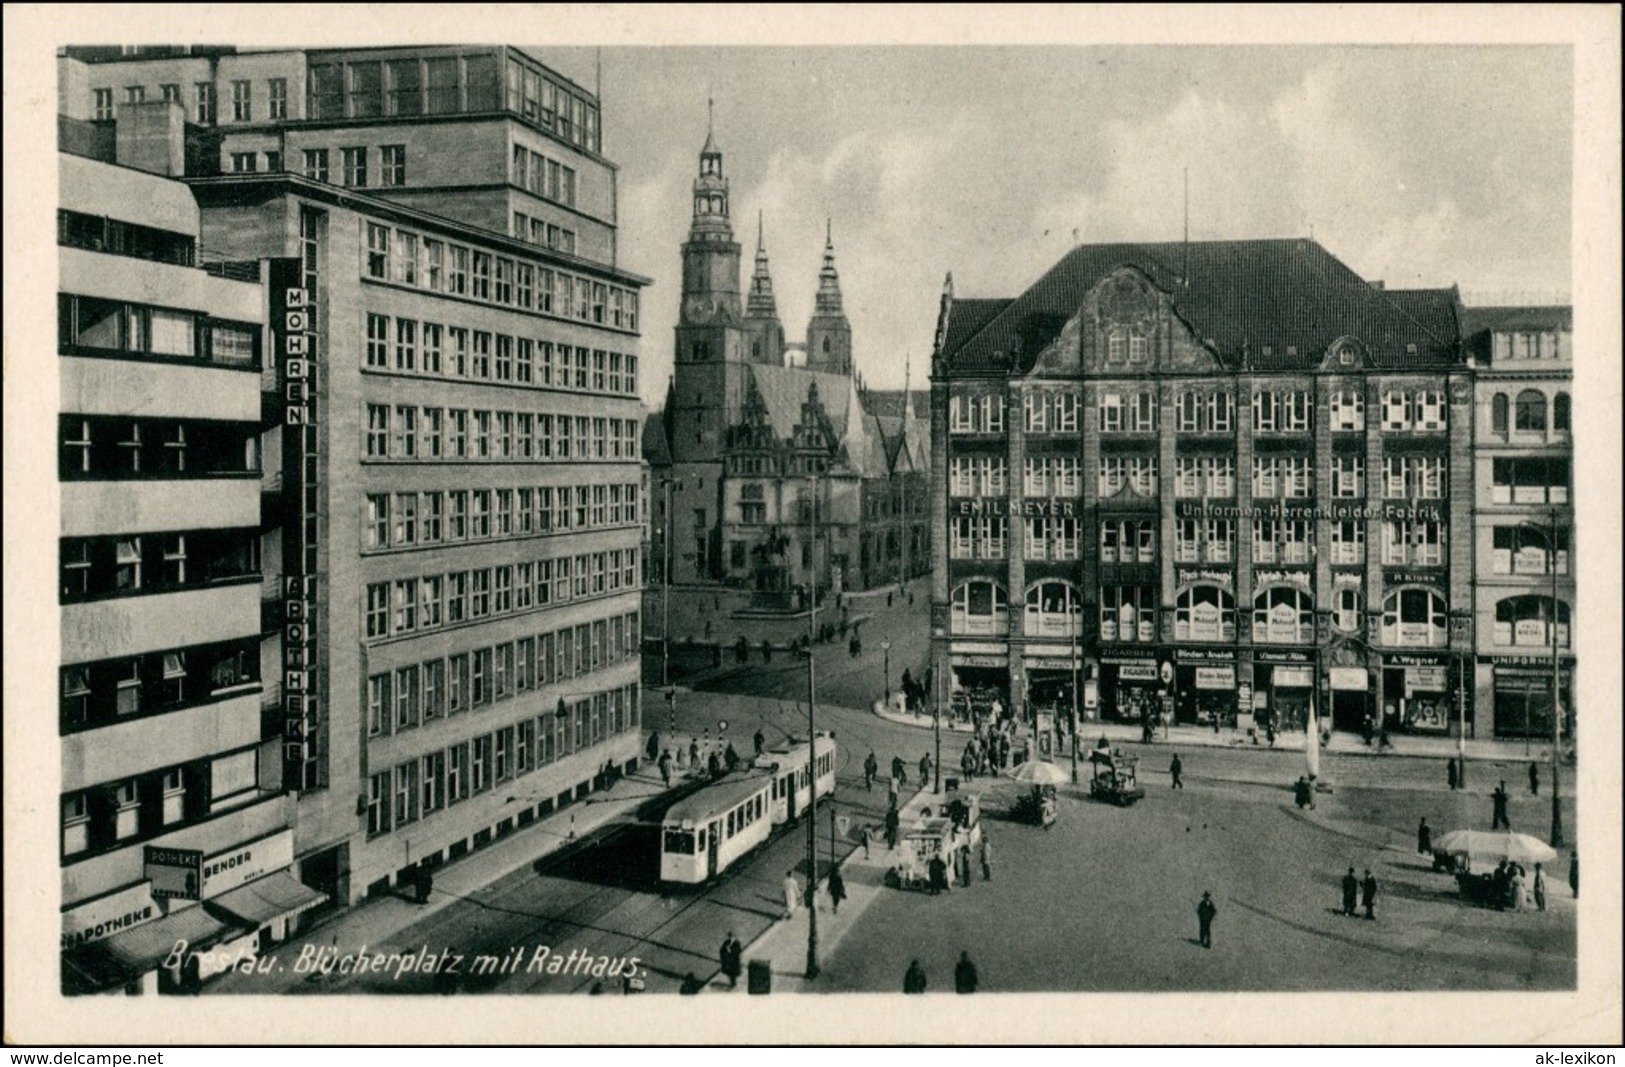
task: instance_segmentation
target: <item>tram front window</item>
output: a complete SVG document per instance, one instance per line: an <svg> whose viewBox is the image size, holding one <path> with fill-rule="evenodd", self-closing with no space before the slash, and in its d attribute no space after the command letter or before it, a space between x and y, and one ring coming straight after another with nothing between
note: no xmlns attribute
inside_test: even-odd
<svg viewBox="0 0 1625 1067"><path fill-rule="evenodd" d="M695 836L692 831L667 829L664 833L664 851L669 854L693 855L695 851Z"/></svg>

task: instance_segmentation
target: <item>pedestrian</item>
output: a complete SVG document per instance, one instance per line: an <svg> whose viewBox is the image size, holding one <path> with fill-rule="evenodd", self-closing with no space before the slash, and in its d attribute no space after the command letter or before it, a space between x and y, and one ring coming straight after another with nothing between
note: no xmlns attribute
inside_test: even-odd
<svg viewBox="0 0 1625 1067"><path fill-rule="evenodd" d="M1505 828L1510 830L1510 823L1507 813L1508 796L1505 789L1504 779L1492 794L1492 829Z"/></svg>
<svg viewBox="0 0 1625 1067"><path fill-rule="evenodd" d="M1536 863L1533 876L1533 895L1537 910L1544 912L1546 908L1546 884L1542 864Z"/></svg>
<svg viewBox="0 0 1625 1067"><path fill-rule="evenodd" d="M930 890L930 895L938 895L942 889L947 887L946 865L939 855L932 857L928 864L928 871Z"/></svg>
<svg viewBox="0 0 1625 1067"><path fill-rule="evenodd" d="M927 979L919 960L915 959L911 963L905 974L902 991L906 994L922 994L926 992L927 986Z"/></svg>
<svg viewBox="0 0 1625 1067"><path fill-rule="evenodd" d="M753 737L754 750L756 756L760 756L763 752L765 748L765 736L762 730L758 728Z"/></svg>
<svg viewBox="0 0 1625 1067"><path fill-rule="evenodd" d="M906 668L902 671L901 682L901 690L905 696L905 705L910 705L914 689L911 672Z"/></svg>
<svg viewBox="0 0 1625 1067"><path fill-rule="evenodd" d="M1494 901L1497 909L1504 909L1509 902L1511 874L1508 861L1503 858L1492 875L1492 883L1494 890Z"/></svg>
<svg viewBox="0 0 1625 1067"><path fill-rule="evenodd" d="M1578 866L1577 851L1571 850L1571 858L1569 872L1569 882L1573 897L1577 899L1578 891Z"/></svg>
<svg viewBox="0 0 1625 1067"><path fill-rule="evenodd" d="M730 989L737 987L737 981L741 972L742 952L742 947L735 937L734 931L730 931L723 942L720 951L720 961L722 973L728 978Z"/></svg>
<svg viewBox="0 0 1625 1067"><path fill-rule="evenodd" d="M726 765L726 769L731 772L736 769L740 761L739 755L730 741L727 745L724 755L724 761Z"/></svg>
<svg viewBox="0 0 1625 1067"><path fill-rule="evenodd" d="M981 842L980 857L981 866L985 881L991 881L993 857L989 838L984 835Z"/></svg>
<svg viewBox="0 0 1625 1067"><path fill-rule="evenodd" d="M1361 902L1364 909L1366 919L1375 921L1374 908L1374 903L1377 892L1377 883L1370 870L1366 869L1364 873L1364 878L1361 884Z"/></svg>
<svg viewBox="0 0 1625 1067"><path fill-rule="evenodd" d="M870 858L871 831L869 826L866 824L860 828L860 841L865 859Z"/></svg>
<svg viewBox="0 0 1625 1067"><path fill-rule="evenodd" d="M1217 912L1216 905L1212 902L1210 891L1204 891L1202 898L1197 907L1196 911L1199 923L1199 940L1202 947L1209 950L1212 946L1212 924Z"/></svg>
<svg viewBox="0 0 1625 1067"><path fill-rule="evenodd" d="M671 784L673 762L671 752L668 750L661 753L658 763L659 770L665 787L669 788Z"/></svg>
<svg viewBox="0 0 1625 1067"><path fill-rule="evenodd" d="M871 750L863 763L866 790L872 790L873 783L878 773L878 762L875 753Z"/></svg>
<svg viewBox="0 0 1625 1067"><path fill-rule="evenodd" d="M1508 892L1512 910L1517 911L1525 911L1526 901L1526 882L1521 868L1513 864L1510 868L1509 887Z"/></svg>
<svg viewBox="0 0 1625 1067"><path fill-rule="evenodd" d="M1457 790L1458 786L1458 776L1457 765L1455 757L1450 757L1447 761L1447 777L1449 789L1453 791Z"/></svg>
<svg viewBox="0 0 1625 1067"><path fill-rule="evenodd" d="M1350 917L1354 916L1359 887L1354 868L1350 867L1341 882L1342 894L1342 914Z"/></svg>
<svg viewBox="0 0 1625 1067"><path fill-rule="evenodd" d="M431 870L425 866L418 866L416 877L416 902L420 905L427 904L433 887L433 878Z"/></svg>
<svg viewBox="0 0 1625 1067"><path fill-rule="evenodd" d="M976 967L969 958L968 952L962 951L960 959L955 969L955 990L957 994L972 994L976 992L979 982L979 977Z"/></svg>
<svg viewBox="0 0 1625 1067"><path fill-rule="evenodd" d="M1530 792L1533 795L1539 795L1539 768L1537 762L1531 761L1528 767L1528 776Z"/></svg>
<svg viewBox="0 0 1625 1067"><path fill-rule="evenodd" d="M658 731L652 731L646 745L646 752L648 760L652 762L656 760L661 752L660 737Z"/></svg>
<svg viewBox="0 0 1625 1067"><path fill-rule="evenodd" d="M885 832L888 850L896 850L900 820L895 803L891 807L887 812L885 818Z"/></svg>
<svg viewBox="0 0 1625 1067"><path fill-rule="evenodd" d="M697 768L699 765L699 749L696 738L691 737L691 741L688 750L690 766Z"/></svg>
<svg viewBox="0 0 1625 1067"><path fill-rule="evenodd" d="M707 761L707 767L709 774L712 778L720 777L723 772L722 761L717 752L711 751L708 756Z"/></svg>
<svg viewBox="0 0 1625 1067"><path fill-rule="evenodd" d="M1310 803L1310 785L1306 776L1300 775L1299 779L1294 784L1295 804L1301 810Z"/></svg>
<svg viewBox="0 0 1625 1067"><path fill-rule="evenodd" d="M969 844L960 846L954 853L954 861L956 877L961 887L968 887L971 883L971 863Z"/></svg>
<svg viewBox="0 0 1625 1067"><path fill-rule="evenodd" d="M1424 815L1420 820L1417 832L1417 852L1424 855L1432 855L1431 830Z"/></svg>
<svg viewBox="0 0 1625 1067"><path fill-rule="evenodd" d="M783 889L786 913L785 918L793 918L796 912L800 895L800 887L793 870L789 870L786 874L783 885Z"/></svg>
<svg viewBox="0 0 1625 1067"><path fill-rule="evenodd" d="M1182 776L1183 765L1178 754L1174 754L1172 758L1170 766L1171 782L1171 788L1178 789L1183 789Z"/></svg>
<svg viewBox="0 0 1625 1067"><path fill-rule="evenodd" d="M919 763L920 778L922 785L929 782L931 779L932 768L933 764L929 753L923 755Z"/></svg>
<svg viewBox="0 0 1625 1067"><path fill-rule="evenodd" d="M831 902L832 914L838 914L839 905L847 896L844 880L838 868L832 868L828 880L827 889Z"/></svg>
<svg viewBox="0 0 1625 1067"><path fill-rule="evenodd" d="M897 780L900 784L906 784L907 780L906 775L906 766L900 756L894 756L892 763L892 777Z"/></svg>

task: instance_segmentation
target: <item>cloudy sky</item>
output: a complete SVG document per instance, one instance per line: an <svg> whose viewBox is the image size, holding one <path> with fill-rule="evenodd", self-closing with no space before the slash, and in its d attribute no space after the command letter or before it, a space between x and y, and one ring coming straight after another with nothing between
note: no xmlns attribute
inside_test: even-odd
<svg viewBox="0 0 1625 1067"><path fill-rule="evenodd" d="M791 339L801 339L812 308L826 215L831 219L857 364L872 386L900 387L910 357L916 386L923 382L942 280L952 270L958 295L1015 296L1076 241L1179 239L1183 220L1183 175L1189 170L1190 234L1194 240L1312 235L1361 274L1396 287L1460 285L1469 302L1569 299L1573 61L1567 46L1466 47L730 47L605 48L601 58L606 152L621 165L621 262L657 280L643 304L649 400L663 396L678 300L678 249L690 221L689 196L711 93L746 275L761 211L782 318ZM594 50L539 46L535 51L587 86L595 81Z"/></svg>

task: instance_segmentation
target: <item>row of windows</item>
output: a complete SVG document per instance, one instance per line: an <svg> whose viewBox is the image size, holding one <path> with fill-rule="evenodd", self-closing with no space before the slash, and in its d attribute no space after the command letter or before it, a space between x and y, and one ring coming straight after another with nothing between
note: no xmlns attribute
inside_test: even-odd
<svg viewBox="0 0 1625 1067"><path fill-rule="evenodd" d="M507 69L506 92L507 110L556 134L560 139L594 152L600 151L599 110L595 103L571 92L565 85L552 81L545 72L515 58L510 58Z"/></svg>
<svg viewBox="0 0 1625 1067"><path fill-rule="evenodd" d="M311 64L308 71L307 117L311 119L370 118L494 111L500 107L500 86L497 57L490 53Z"/></svg>
<svg viewBox="0 0 1625 1067"><path fill-rule="evenodd" d="M1491 502L1497 504L1566 504L1570 499L1571 463L1567 458L1543 457L1507 457L1493 459L1492 465Z"/></svg>
<svg viewBox="0 0 1625 1067"><path fill-rule="evenodd" d="M515 211L513 215L513 235L518 239L542 247L569 255L576 254L576 232L570 229L523 212Z"/></svg>
<svg viewBox="0 0 1625 1067"><path fill-rule="evenodd" d="M1308 564L1314 559L1314 525L1306 519L1254 518L1251 527L1251 559L1257 563ZM1448 524L1432 520L1394 520L1383 523L1383 564L1444 565ZM1228 519L1180 519L1174 524L1176 562L1234 563L1236 522ZM1156 520L1142 520L1105 520L1099 528L1099 558L1102 563L1155 563L1157 541ZM954 517L951 530L950 555L956 559L1003 559L1007 540L1007 519L993 516ZM1080 532L1077 519L1028 518L1023 556L1029 560L1077 560ZM1365 521L1351 520L1331 522L1331 564L1357 564L1365 561Z"/></svg>
<svg viewBox="0 0 1625 1067"><path fill-rule="evenodd" d="M216 86L214 82L197 82L192 85L192 120L199 125L214 125L217 120ZM231 80L230 93L232 122L254 122L256 109L253 83L249 80ZM288 83L286 78L272 78L266 82L265 118L275 121L287 119ZM96 120L110 120L115 117L113 87L93 89L93 114ZM164 101L185 104L180 83L163 83L158 86L159 98ZM123 103L138 104L147 101L147 85L125 85L123 91Z"/></svg>
<svg viewBox="0 0 1625 1067"><path fill-rule="evenodd" d="M364 349L365 366L375 369L619 395L637 396L638 356L507 335L368 313Z"/></svg>
<svg viewBox="0 0 1625 1067"><path fill-rule="evenodd" d="M1535 359L1551 360L1563 358L1566 354L1568 335L1554 332L1539 332L1521 331L1517 332L1498 332L1493 335L1493 359L1498 362L1508 359L1530 360Z"/></svg>
<svg viewBox="0 0 1625 1067"><path fill-rule="evenodd" d="M535 195L573 208L576 204L576 173L573 168L556 160L549 159L523 145L513 145L511 177L513 184ZM523 239L525 233L515 234Z"/></svg>
<svg viewBox="0 0 1625 1067"><path fill-rule="evenodd" d="M567 460L576 462L632 460L638 458L640 426L636 420L559 414L368 404L362 451L366 458L428 461L469 459L502 461Z"/></svg>
<svg viewBox="0 0 1625 1067"><path fill-rule="evenodd" d="M476 709L558 682L579 677L638 657L638 614L633 613L529 637L372 675L368 680L368 735L377 736L401 732L435 720Z"/></svg>
<svg viewBox="0 0 1625 1067"><path fill-rule="evenodd" d="M1442 431L1448 428L1447 404L1442 389L1389 387L1382 392L1380 428L1385 432ZM1251 395L1252 429L1256 432L1308 432L1314 429L1313 396L1310 391L1260 389ZM1099 433L1150 433L1158 431L1159 398L1154 390L1126 392L1108 391L1097 395L1097 424ZM1175 422L1178 432L1228 433L1235 432L1235 396L1226 392L1186 391L1174 396ZM1028 394L1023 400L1023 426L1028 433L1075 433L1081 398L1077 392L1047 392ZM1001 395L951 396L949 418L951 433L1004 433L1005 401ZM1356 389L1334 390L1330 397L1331 428L1335 431L1363 431L1366 426L1363 391Z"/></svg>
<svg viewBox="0 0 1625 1067"><path fill-rule="evenodd" d="M215 420L138 419L107 416L60 415L59 420L59 475L62 480L185 478L231 475L256 475L260 469L259 427L255 424Z"/></svg>
<svg viewBox="0 0 1625 1067"><path fill-rule="evenodd" d="M364 613L365 637L376 640L534 610L555 604L638 588L638 548L627 548L425 576L367 584Z"/></svg>
<svg viewBox="0 0 1625 1067"><path fill-rule="evenodd" d="M1495 393L1491 400L1491 431L1506 436L1510 428L1520 432L1546 433L1548 426L1548 403L1545 394L1535 390L1524 390L1513 401L1504 393ZM1550 429L1555 432L1567 433L1571 431L1572 413L1571 399L1568 393L1559 391L1552 399L1550 405Z"/></svg>
<svg viewBox="0 0 1625 1067"><path fill-rule="evenodd" d="M363 267L364 277L401 284L632 332L638 329L638 292L430 237L369 221L366 226Z"/></svg>
<svg viewBox="0 0 1625 1067"><path fill-rule="evenodd" d="M190 267L196 264L196 239L191 235L84 213L59 209L57 213L58 227L58 243L63 246Z"/></svg>
<svg viewBox="0 0 1625 1067"><path fill-rule="evenodd" d="M255 529L214 529L141 535L63 538L60 543L61 603L67 603L121 595L160 593L259 576L259 537Z"/></svg>
<svg viewBox="0 0 1625 1067"><path fill-rule="evenodd" d="M637 483L413 492L367 495L363 520L363 546L369 550L509 537L519 537L631 525L640 521Z"/></svg>
<svg viewBox="0 0 1625 1067"><path fill-rule="evenodd" d="M181 648L133 657L64 666L61 670L60 728L65 734L145 715L163 713L257 689L259 682L259 638L253 638Z"/></svg>
<svg viewBox="0 0 1625 1067"><path fill-rule="evenodd" d="M61 798L62 828L62 852L64 859L120 848L214 816L259 798L258 751L250 749L149 772L140 776L65 794Z"/></svg>
<svg viewBox="0 0 1625 1067"><path fill-rule="evenodd" d="M622 733L638 733L641 729L636 686L627 686L565 704L558 711L526 717L510 725L405 762L369 777L366 814L368 836L376 836L412 823L488 790L497 784L522 777L575 752L581 752Z"/></svg>
<svg viewBox="0 0 1625 1067"><path fill-rule="evenodd" d="M366 188L370 185L386 188L402 187L407 184L406 149L404 145L383 145L378 147L376 181L372 168L369 146L345 146L338 149L338 182L334 182L331 150L327 148L304 149L302 154L303 174L307 179L352 188ZM252 170L252 153L248 153L250 164L247 169ZM269 166L268 169L278 170L281 166Z"/></svg>
<svg viewBox="0 0 1625 1067"><path fill-rule="evenodd" d="M200 313L59 293L59 351L65 354L98 353L191 360L244 369L257 369L260 361L261 328L254 325L216 320Z"/></svg>

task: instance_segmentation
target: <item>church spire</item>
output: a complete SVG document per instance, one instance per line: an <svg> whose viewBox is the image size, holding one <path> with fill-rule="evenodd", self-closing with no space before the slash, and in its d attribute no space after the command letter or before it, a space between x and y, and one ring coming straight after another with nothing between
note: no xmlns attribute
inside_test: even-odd
<svg viewBox="0 0 1625 1067"><path fill-rule="evenodd" d="M765 246L765 240L762 214L759 210L758 225L758 242L755 257L755 263L747 299L746 316L754 318L777 318L776 300L769 268L769 261Z"/></svg>
<svg viewBox="0 0 1625 1067"><path fill-rule="evenodd" d="M819 287L815 301L815 316L843 316L842 296L840 288L833 247L831 222L826 218L826 243L819 278Z"/></svg>

